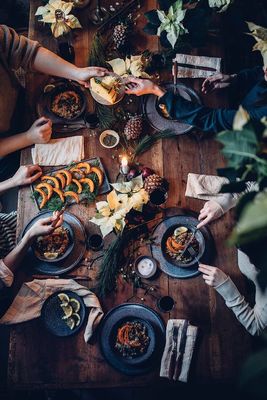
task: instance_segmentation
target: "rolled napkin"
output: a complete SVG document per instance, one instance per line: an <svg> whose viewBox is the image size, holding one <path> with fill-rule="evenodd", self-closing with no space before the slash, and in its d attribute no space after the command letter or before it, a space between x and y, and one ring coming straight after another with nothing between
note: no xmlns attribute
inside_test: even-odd
<svg viewBox="0 0 267 400"><path fill-rule="evenodd" d="M84 157L84 136L74 136L70 137L50 140L48 144L36 144L32 150L32 155L33 163L43 166L55 166L69 164L74 161L75 162L81 161Z"/></svg>
<svg viewBox="0 0 267 400"><path fill-rule="evenodd" d="M97 326L103 317L103 312L97 296L87 288L70 279L51 279L37 280L38 279L24 283L18 293L10 307L5 314L0 320L0 324L9 325L23 322L38 318L41 314L42 307L46 299L54 293L58 291L64 291L69 290L74 292L83 299L86 307L90 308L89 315L84 335L85 342L88 342Z"/></svg>
<svg viewBox="0 0 267 400"><path fill-rule="evenodd" d="M166 332L166 343L161 362L160 375L162 377L177 381L187 382L188 378L189 370L194 349L198 331L198 327L189 324L188 320L178 319L170 319L168 322Z"/></svg>

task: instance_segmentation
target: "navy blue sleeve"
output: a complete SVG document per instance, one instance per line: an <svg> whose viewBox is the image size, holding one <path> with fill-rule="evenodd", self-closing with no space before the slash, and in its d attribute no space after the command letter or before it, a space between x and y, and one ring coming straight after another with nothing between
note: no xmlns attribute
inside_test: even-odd
<svg viewBox="0 0 267 400"><path fill-rule="evenodd" d="M215 109L211 108L189 101L178 95L178 96L168 91L165 95L160 98L159 103L165 105L167 111L170 117L193 126L203 131L208 132L216 133L225 130L231 129L233 124L233 120L236 113L238 109Z"/></svg>
<svg viewBox="0 0 267 400"><path fill-rule="evenodd" d="M245 69L239 72L236 77L235 86L238 88L242 89L242 91L247 92L253 88L257 83L263 79L264 75L263 68L259 66L254 68L249 69Z"/></svg>

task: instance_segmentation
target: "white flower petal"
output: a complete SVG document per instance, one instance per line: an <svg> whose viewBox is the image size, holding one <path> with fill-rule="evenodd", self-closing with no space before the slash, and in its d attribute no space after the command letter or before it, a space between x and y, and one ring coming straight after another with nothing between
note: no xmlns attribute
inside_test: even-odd
<svg viewBox="0 0 267 400"><path fill-rule="evenodd" d="M112 67L114 73L116 73L118 75L122 75L126 73L127 72L124 59L119 58L115 58L117 59L114 59L106 62Z"/></svg>

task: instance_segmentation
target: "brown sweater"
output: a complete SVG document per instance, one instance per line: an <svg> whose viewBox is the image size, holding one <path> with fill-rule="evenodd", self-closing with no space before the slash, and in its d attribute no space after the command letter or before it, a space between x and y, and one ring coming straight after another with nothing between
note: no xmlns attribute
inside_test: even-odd
<svg viewBox="0 0 267 400"><path fill-rule="evenodd" d="M12 117L15 110L18 93L20 86L15 76L14 71L21 67L26 71L31 69L38 49L40 45L38 42L30 40L23 36L19 36L14 30L3 25L0 25L0 134L9 131Z"/></svg>

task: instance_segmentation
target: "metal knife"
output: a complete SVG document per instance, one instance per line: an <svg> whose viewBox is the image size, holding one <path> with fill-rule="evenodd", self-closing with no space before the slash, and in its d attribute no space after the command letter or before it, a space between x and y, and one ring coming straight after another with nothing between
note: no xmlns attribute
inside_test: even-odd
<svg viewBox="0 0 267 400"><path fill-rule="evenodd" d="M182 363L186 345L187 337L187 331L189 323L189 321L185 319L182 329L180 342L179 349L177 352L176 360L175 365L174 373L172 378L173 380L177 380L181 372L182 368Z"/></svg>
<svg viewBox="0 0 267 400"><path fill-rule="evenodd" d="M170 358L169 369L168 373L169 377L171 380L175 370L175 363L177 355L177 343L178 339L179 327L178 326L174 326L173 328L172 347Z"/></svg>

